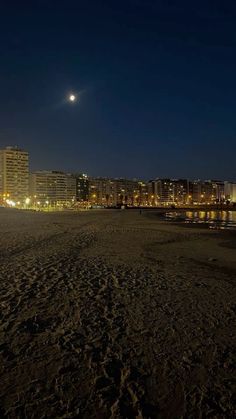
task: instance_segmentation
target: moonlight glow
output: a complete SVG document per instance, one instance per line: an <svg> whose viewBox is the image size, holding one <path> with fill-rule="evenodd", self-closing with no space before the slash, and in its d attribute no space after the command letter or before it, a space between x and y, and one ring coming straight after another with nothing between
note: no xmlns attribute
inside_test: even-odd
<svg viewBox="0 0 236 419"><path fill-rule="evenodd" d="M76 100L76 96L73 94L72 93L69 97L69 99L72 103L73 102Z"/></svg>

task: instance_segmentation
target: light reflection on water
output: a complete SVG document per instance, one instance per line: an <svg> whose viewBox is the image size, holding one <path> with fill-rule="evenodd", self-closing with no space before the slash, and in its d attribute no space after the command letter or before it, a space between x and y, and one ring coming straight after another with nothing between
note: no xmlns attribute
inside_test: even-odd
<svg viewBox="0 0 236 419"><path fill-rule="evenodd" d="M180 221L185 223L202 224L208 224L209 228L220 229L236 229L236 211L217 211L189 211L177 212L173 211L165 214L166 219L173 221Z"/></svg>

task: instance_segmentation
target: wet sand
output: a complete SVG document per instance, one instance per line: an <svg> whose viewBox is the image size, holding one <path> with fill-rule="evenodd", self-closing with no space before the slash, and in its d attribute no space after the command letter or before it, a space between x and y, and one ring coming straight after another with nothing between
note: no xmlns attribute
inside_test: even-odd
<svg viewBox="0 0 236 419"><path fill-rule="evenodd" d="M137 211L96 211L76 213L38 213L0 209L0 287L0 417L16 418L232 418L236 416L235 403L235 322L236 234L195 228L185 228L164 222L151 214L141 214Z"/></svg>

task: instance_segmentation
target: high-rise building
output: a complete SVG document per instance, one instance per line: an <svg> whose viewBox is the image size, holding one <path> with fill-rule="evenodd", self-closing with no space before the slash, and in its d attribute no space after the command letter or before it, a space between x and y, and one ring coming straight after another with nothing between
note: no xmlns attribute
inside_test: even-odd
<svg viewBox="0 0 236 419"><path fill-rule="evenodd" d="M148 194L146 184L143 182L138 182L137 180L133 180L118 178L113 179L105 178L89 178L89 201L92 205L115 206L126 205L131 206L148 205Z"/></svg>
<svg viewBox="0 0 236 419"><path fill-rule="evenodd" d="M232 203L236 203L236 182L224 182L224 186L225 200L230 202Z"/></svg>
<svg viewBox="0 0 236 419"><path fill-rule="evenodd" d="M68 173L65 174L66 178L66 202L68 202L68 204L73 203L76 201L76 195L77 191L76 186L76 180L72 174Z"/></svg>
<svg viewBox="0 0 236 419"><path fill-rule="evenodd" d="M106 178L102 178L98 177L100 178L90 178L89 181L89 202L93 205L97 205L112 206L117 204L117 200L116 197L117 193L116 188L116 182L115 182L111 179Z"/></svg>
<svg viewBox="0 0 236 419"><path fill-rule="evenodd" d="M74 174L73 176L76 180L76 201L82 203L87 203L89 199L89 180L87 175L85 174Z"/></svg>
<svg viewBox="0 0 236 419"><path fill-rule="evenodd" d="M138 181L136 180L124 179L120 178L118 179L114 179L113 181L116 186L116 202L118 205L122 205L137 206L141 204L140 186Z"/></svg>
<svg viewBox="0 0 236 419"><path fill-rule="evenodd" d="M155 181L153 180L149 180L147 183L148 200L149 205L152 206L157 206L157 198L155 194Z"/></svg>
<svg viewBox="0 0 236 419"><path fill-rule="evenodd" d="M189 201L189 183L187 179L170 179L164 178L166 179L157 179L153 181L149 181L149 201L153 205L163 205L161 204L168 205L186 205ZM150 198L151 194L151 200Z"/></svg>
<svg viewBox="0 0 236 419"><path fill-rule="evenodd" d="M2 201L7 199L13 201L22 203L28 196L29 190L29 156L28 152L21 149L17 147L7 147L4 149L0 150L0 193Z"/></svg>
<svg viewBox="0 0 236 419"><path fill-rule="evenodd" d="M30 194L32 199L38 202L42 205L46 204L51 205L71 205L75 201L76 197L76 179L70 174L58 171L37 171L30 174Z"/></svg>
<svg viewBox="0 0 236 419"><path fill-rule="evenodd" d="M224 201L225 195L224 186L224 182L215 180L208 180L204 181L198 180L194 180L196 181L191 181L190 184L189 190L190 192L191 202L195 204L213 204L218 203Z"/></svg>

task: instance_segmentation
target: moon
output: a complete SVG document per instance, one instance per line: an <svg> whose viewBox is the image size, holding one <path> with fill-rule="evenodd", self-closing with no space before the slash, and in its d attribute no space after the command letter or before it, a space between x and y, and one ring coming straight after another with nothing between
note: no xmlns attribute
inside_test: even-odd
<svg viewBox="0 0 236 419"><path fill-rule="evenodd" d="M70 94L69 97L69 101L71 102L75 102L76 98L77 97L73 94Z"/></svg>

